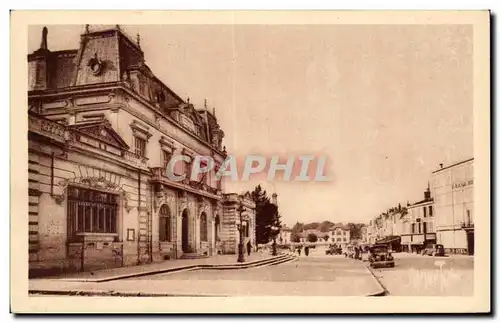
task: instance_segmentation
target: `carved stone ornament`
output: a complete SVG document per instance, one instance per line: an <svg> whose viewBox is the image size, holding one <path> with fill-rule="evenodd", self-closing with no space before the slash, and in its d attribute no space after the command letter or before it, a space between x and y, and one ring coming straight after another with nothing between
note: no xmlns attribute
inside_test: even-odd
<svg viewBox="0 0 500 323"><path fill-rule="evenodd" d="M52 196L57 204L60 205L65 201L66 197L66 193L68 185L68 182L66 181L62 181L57 184L62 188L61 194L55 195Z"/></svg>
<svg viewBox="0 0 500 323"><path fill-rule="evenodd" d="M155 201L155 208L156 212L158 212L161 206L166 203L166 198L164 193L157 193Z"/></svg>
<svg viewBox="0 0 500 323"><path fill-rule="evenodd" d="M128 214L132 209L133 207L129 205L128 201L129 199L129 194L125 192L124 191L122 196L123 200L123 205L125 209L127 212Z"/></svg>
<svg viewBox="0 0 500 323"><path fill-rule="evenodd" d="M65 195L54 195L53 197L55 201L58 205L61 205L65 200Z"/></svg>
<svg viewBox="0 0 500 323"><path fill-rule="evenodd" d="M81 183L89 186L93 188L106 189L113 189L113 190L118 188L117 184L110 182L103 177L89 177L81 179Z"/></svg>
<svg viewBox="0 0 500 323"><path fill-rule="evenodd" d="M158 199L157 197L155 204L155 209L156 213L158 213L162 205L167 205L171 210L174 203L175 197L171 195L163 194L164 195L160 198Z"/></svg>

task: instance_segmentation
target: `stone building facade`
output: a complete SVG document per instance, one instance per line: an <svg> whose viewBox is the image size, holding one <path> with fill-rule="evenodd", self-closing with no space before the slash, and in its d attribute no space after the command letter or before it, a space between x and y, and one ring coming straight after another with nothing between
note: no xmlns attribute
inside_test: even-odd
<svg viewBox="0 0 500 323"><path fill-rule="evenodd" d="M230 194L225 194L223 201L223 221L220 226L220 230L218 233L219 238L217 244L219 253L228 254L237 254L238 250L238 246L241 237L245 246L245 250L249 241L254 250L256 247L256 225L255 220L256 218L255 203L252 199L249 193L241 194L232 193Z"/></svg>
<svg viewBox="0 0 500 323"><path fill-rule="evenodd" d="M292 243L291 239L292 233L292 229L284 225L281 229L280 231L278 240L277 240L279 243L284 245Z"/></svg>
<svg viewBox="0 0 500 323"><path fill-rule="evenodd" d="M331 227L330 238L331 243L341 247L342 248L344 248L349 244L351 240L350 235L350 230L346 227L342 225L337 225L332 228Z"/></svg>
<svg viewBox="0 0 500 323"><path fill-rule="evenodd" d="M401 234L401 243L404 251L411 252L420 252L426 245L435 244L437 240L435 228L435 219L434 200L431 195L430 186L425 191L423 200L407 205L407 213L403 217L403 231Z"/></svg>
<svg viewBox="0 0 500 323"><path fill-rule="evenodd" d="M434 200L436 215L436 224L435 222L438 243L443 245L447 252L455 253L474 254L474 171L473 158L448 166L439 165L441 167L432 173L432 189Z"/></svg>
<svg viewBox="0 0 500 323"><path fill-rule="evenodd" d="M214 174L228 156L222 144L224 134L215 117L207 108L199 109L182 99L156 77L146 64L139 41L134 42L118 27L92 31L88 26L81 36L79 49L50 52L48 44L48 29L43 29L40 49L28 56L29 89L28 93L29 143L29 256L31 271L86 270L139 264L170 259L209 256L219 252L218 246L234 235L234 226L225 226L231 216L232 195L224 195L224 177L219 181ZM212 157L216 169L191 181L190 174L193 164L199 155ZM166 177L166 165L176 155L189 156L188 160L176 162L173 171L176 175L188 174L183 181L173 181ZM246 203L250 214L254 213L254 205ZM254 230L253 220L248 220Z"/></svg>

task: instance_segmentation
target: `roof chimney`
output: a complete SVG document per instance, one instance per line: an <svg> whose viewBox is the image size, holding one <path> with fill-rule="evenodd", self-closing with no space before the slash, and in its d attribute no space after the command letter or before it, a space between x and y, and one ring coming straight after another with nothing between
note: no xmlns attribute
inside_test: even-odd
<svg viewBox="0 0 500 323"><path fill-rule="evenodd" d="M440 165L440 169L444 168L443 167L443 163L438 164Z"/></svg>
<svg viewBox="0 0 500 323"><path fill-rule="evenodd" d="M425 200L429 200L431 197L430 184L428 181L428 186L425 192L424 193L424 198Z"/></svg>
<svg viewBox="0 0 500 323"><path fill-rule="evenodd" d="M43 27L42 34L42 38L40 48L41 49L47 50L48 49L47 38L48 31L47 27Z"/></svg>

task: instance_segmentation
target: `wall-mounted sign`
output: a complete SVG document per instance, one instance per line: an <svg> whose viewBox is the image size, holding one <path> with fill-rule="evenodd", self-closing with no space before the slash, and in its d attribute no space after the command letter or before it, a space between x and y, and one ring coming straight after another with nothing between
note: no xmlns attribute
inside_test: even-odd
<svg viewBox="0 0 500 323"><path fill-rule="evenodd" d="M127 241L135 241L135 229L127 229Z"/></svg>
<svg viewBox="0 0 500 323"><path fill-rule="evenodd" d="M470 181L466 181L458 183L453 184L453 189L457 189L472 185L473 185L473 180L468 180Z"/></svg>

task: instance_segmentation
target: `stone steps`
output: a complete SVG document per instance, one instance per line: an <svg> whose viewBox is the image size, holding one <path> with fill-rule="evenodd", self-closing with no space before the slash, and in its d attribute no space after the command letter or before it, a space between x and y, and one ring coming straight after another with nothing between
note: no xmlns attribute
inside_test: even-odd
<svg viewBox="0 0 500 323"><path fill-rule="evenodd" d="M139 277L159 274L176 273L184 271L207 270L221 270L242 269L262 267L270 265L274 265L296 260L297 256L290 254L279 254L278 256L271 258L242 263L226 264L200 264L186 265L177 267L160 269L143 272L131 273L107 277L92 279L70 279L73 281L100 282L105 282L123 279L130 279L135 277Z"/></svg>
<svg viewBox="0 0 500 323"><path fill-rule="evenodd" d="M179 258L182 259L200 259L207 258L210 256L206 255L197 253L185 253Z"/></svg>

